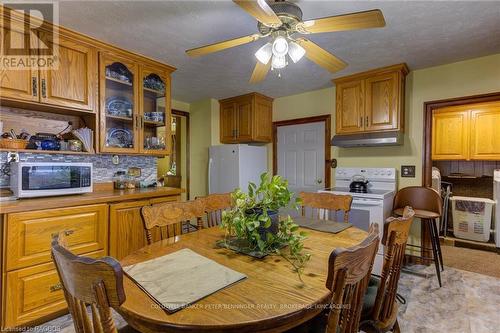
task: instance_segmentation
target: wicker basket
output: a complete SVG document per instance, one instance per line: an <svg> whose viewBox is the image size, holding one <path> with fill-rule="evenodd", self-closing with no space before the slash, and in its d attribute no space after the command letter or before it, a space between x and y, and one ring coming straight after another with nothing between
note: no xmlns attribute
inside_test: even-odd
<svg viewBox="0 0 500 333"><path fill-rule="evenodd" d="M4 138L0 139L0 148L13 149L25 149L27 146L29 142L28 140L20 139L7 139Z"/></svg>

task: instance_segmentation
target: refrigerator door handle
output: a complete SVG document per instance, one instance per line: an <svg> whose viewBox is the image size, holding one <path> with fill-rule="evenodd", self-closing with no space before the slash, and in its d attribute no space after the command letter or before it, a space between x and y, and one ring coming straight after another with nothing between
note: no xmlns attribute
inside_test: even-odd
<svg viewBox="0 0 500 333"><path fill-rule="evenodd" d="M208 169L208 194L209 194L213 193L211 191L212 173L212 169L213 159L211 158L209 158Z"/></svg>

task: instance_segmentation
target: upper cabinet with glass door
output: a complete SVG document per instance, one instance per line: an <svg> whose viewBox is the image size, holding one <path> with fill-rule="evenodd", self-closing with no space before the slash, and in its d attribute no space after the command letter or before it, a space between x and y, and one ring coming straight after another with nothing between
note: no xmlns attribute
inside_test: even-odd
<svg viewBox="0 0 500 333"><path fill-rule="evenodd" d="M165 155L169 154L171 149L170 134L171 111L170 108L170 75L160 69L152 68L146 66L141 67L140 110L141 108L140 140L141 153L160 155Z"/></svg>
<svg viewBox="0 0 500 333"><path fill-rule="evenodd" d="M101 54L100 63L100 91L101 113L100 122L101 136L101 152L128 153L139 152L139 127L140 125L137 88L138 76L138 67L135 63L107 54Z"/></svg>

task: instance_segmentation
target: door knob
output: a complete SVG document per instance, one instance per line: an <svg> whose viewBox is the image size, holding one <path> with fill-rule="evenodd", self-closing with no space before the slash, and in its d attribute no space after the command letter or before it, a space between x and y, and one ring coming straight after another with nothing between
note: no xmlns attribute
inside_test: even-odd
<svg viewBox="0 0 500 333"><path fill-rule="evenodd" d="M323 182L322 179L318 179L316 180L317 184L321 184Z"/></svg>

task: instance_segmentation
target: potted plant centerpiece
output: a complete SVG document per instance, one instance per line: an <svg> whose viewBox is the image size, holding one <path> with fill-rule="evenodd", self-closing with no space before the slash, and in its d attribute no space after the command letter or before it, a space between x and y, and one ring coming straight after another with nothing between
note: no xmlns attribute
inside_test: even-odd
<svg viewBox="0 0 500 333"><path fill-rule="evenodd" d="M290 262L299 273L311 255L303 252L303 241L306 237L305 232L299 232L298 227L289 215L280 218L278 209L290 207L297 209L300 202L288 188L288 182L280 176L271 176L267 173L263 173L260 177L260 185L249 182L248 193L244 193L240 189L236 189L232 194L234 205L232 209L223 213L221 226L225 231L225 239L218 242L218 245L258 258L262 258L270 254L280 255Z"/></svg>

